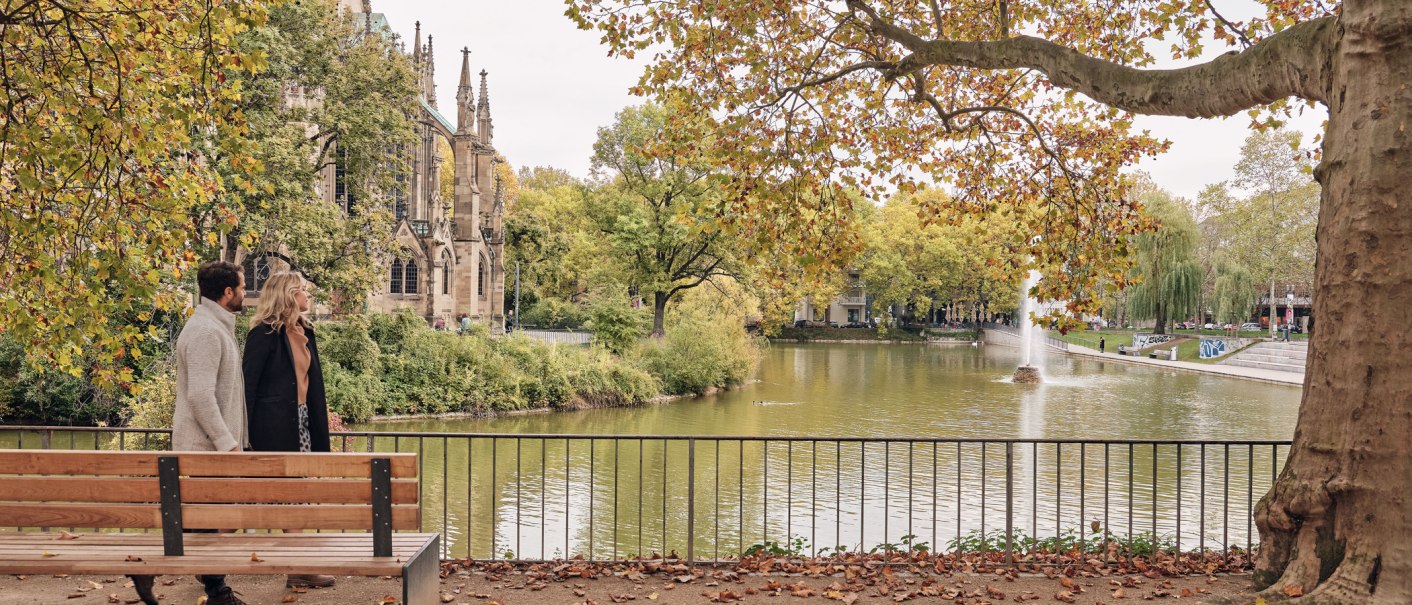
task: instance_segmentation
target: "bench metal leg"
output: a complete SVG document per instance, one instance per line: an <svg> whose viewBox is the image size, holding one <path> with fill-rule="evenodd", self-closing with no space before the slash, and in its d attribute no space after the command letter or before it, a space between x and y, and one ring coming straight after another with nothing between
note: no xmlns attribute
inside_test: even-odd
<svg viewBox="0 0 1412 605"><path fill-rule="evenodd" d="M403 567L403 605L440 605L439 588L440 538L438 534L417 552Z"/></svg>

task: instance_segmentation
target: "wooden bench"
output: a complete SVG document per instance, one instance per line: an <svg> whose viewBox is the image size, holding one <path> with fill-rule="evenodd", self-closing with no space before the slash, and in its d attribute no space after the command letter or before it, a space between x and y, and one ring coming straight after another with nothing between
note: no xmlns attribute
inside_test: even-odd
<svg viewBox="0 0 1412 605"><path fill-rule="evenodd" d="M194 575L209 574L319 574L402 577L404 605L439 604L439 534L397 533L393 530L418 530L420 517L416 454L330 453L109 452L49 450L0 450L0 523L22 531L0 531L0 574ZM359 533L187 533L183 530L243 530L247 529L353 530ZM123 529L156 529L151 533L53 532L48 528Z"/></svg>

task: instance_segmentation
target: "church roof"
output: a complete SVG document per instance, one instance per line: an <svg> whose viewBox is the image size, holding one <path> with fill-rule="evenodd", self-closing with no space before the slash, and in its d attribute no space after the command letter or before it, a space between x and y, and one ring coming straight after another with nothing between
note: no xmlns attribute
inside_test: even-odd
<svg viewBox="0 0 1412 605"><path fill-rule="evenodd" d="M435 109L430 106L424 97L419 96L418 100L424 109L428 112L444 127L450 132L454 132L458 129L453 125Z"/></svg>

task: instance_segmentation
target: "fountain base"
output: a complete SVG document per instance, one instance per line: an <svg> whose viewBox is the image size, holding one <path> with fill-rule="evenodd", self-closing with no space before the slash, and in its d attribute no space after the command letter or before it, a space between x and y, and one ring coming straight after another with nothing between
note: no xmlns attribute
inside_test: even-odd
<svg viewBox="0 0 1412 605"><path fill-rule="evenodd" d="M1015 372L1013 376L1013 382L1017 384L1037 384L1041 382L1041 376L1038 368L1031 366L1020 366Z"/></svg>

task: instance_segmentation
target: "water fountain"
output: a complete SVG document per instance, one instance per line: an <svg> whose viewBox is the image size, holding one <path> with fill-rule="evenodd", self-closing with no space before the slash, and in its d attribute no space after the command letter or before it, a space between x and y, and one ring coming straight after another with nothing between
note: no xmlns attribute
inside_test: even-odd
<svg viewBox="0 0 1412 605"><path fill-rule="evenodd" d="M1013 382L1019 384L1034 384L1042 382L1043 352L1042 331L1035 325L1030 315L1036 307L1036 302L1029 293L1041 277L1037 270L1030 270L1023 283L1020 298L1019 315L1021 343L1021 366L1017 368L1013 376Z"/></svg>

